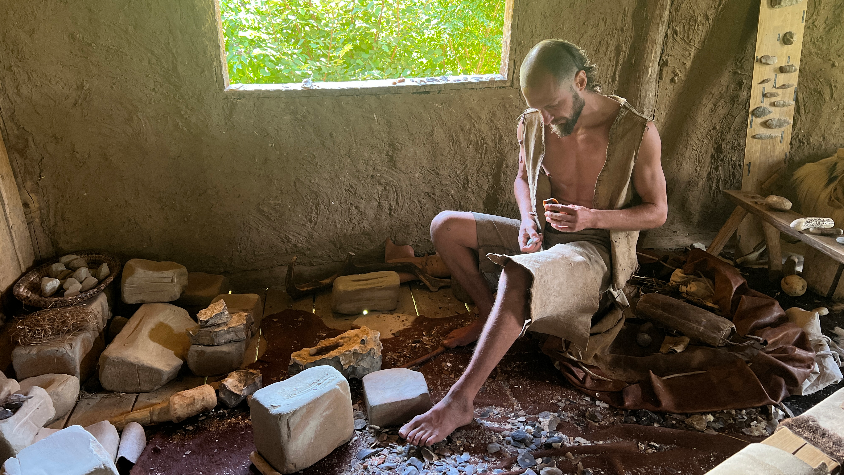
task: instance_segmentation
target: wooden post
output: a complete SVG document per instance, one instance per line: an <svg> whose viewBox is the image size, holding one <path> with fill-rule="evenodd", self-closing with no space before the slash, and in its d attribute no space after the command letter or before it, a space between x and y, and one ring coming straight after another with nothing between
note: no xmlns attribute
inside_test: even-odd
<svg viewBox="0 0 844 475"><path fill-rule="evenodd" d="M762 187L771 175L787 162L790 149L794 104L797 94L798 75L808 0L800 0L794 5L775 7L771 5L780 4L783 0L761 0L753 74L747 124L745 154L742 172L742 191L763 192ZM762 238L758 219L752 218L744 221L737 231L739 255L749 253ZM786 119L789 124L781 127L771 127L770 119ZM772 111L763 117L754 116L753 111L760 107L764 107ZM767 64L773 57L777 60L772 64Z"/></svg>

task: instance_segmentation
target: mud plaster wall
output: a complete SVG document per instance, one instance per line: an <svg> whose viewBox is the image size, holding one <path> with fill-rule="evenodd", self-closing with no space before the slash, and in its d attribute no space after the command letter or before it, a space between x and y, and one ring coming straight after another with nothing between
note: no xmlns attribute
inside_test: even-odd
<svg viewBox="0 0 844 475"><path fill-rule="evenodd" d="M179 261L191 270L226 273L241 287L281 285L286 265L295 254L305 270L315 274L337 264L351 250L366 259L378 259L387 236L429 252L428 222L443 208L515 215L511 184L515 170L514 121L523 107L517 85L495 88L448 87L411 90L266 95L223 92L214 0L154 1L123 4L85 0L0 1L0 123L38 253L42 257L80 249L103 249L125 256ZM757 1L725 0L718 2L666 2L670 13L659 65L655 118L661 131L671 207L668 225L648 234L648 245L672 245L718 229L730 211L717 190L738 187L756 29ZM585 0L565 2L515 0L510 69L537 40L562 36L583 45L599 65L606 92L625 92L635 50L642 47L643 34L657 19L643 14L648 1ZM844 144L839 118L843 77L835 62L843 62L841 10L810 1L794 139L796 160L826 156Z"/></svg>

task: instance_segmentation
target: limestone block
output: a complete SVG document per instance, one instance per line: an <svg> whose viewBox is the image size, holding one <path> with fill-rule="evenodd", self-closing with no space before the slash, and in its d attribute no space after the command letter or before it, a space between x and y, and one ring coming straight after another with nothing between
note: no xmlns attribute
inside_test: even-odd
<svg viewBox="0 0 844 475"><path fill-rule="evenodd" d="M108 328L108 336L107 341L112 341L122 330L128 322L129 320L128 318L120 316L115 316L111 321Z"/></svg>
<svg viewBox="0 0 844 475"><path fill-rule="evenodd" d="M193 416L212 409L216 407L217 401L216 392L212 386L205 384L194 388L178 392L170 396L168 407L170 418L173 422L179 422Z"/></svg>
<svg viewBox="0 0 844 475"><path fill-rule="evenodd" d="M224 379L221 382L218 392L219 399L230 408L237 406L249 396L262 387L262 376L260 372L256 370L249 370L245 369L235 371L231 373Z"/></svg>
<svg viewBox="0 0 844 475"><path fill-rule="evenodd" d="M248 314L244 312L235 312L227 323L213 326L206 326L198 325L188 330L192 345L199 345L216 346L238 341L246 340L250 332L251 322L247 321Z"/></svg>
<svg viewBox="0 0 844 475"><path fill-rule="evenodd" d="M0 371L0 401L4 401L12 394L20 391L20 385L17 380L8 378Z"/></svg>
<svg viewBox="0 0 844 475"><path fill-rule="evenodd" d="M335 312L345 314L358 314L365 310L376 310L385 311L394 310L398 305L400 289L400 279L398 273L391 271L382 271L364 274L344 276L339 277L334 281L332 295L332 307Z"/></svg>
<svg viewBox="0 0 844 475"><path fill-rule="evenodd" d="M217 346L191 345L187 354L187 364L191 371L198 376L210 376L228 373L239 368L243 362L243 358L246 346L246 339Z"/></svg>
<svg viewBox="0 0 844 475"><path fill-rule="evenodd" d="M100 421L100 422L84 427L86 431L93 435L109 455L111 461L115 461L117 454L120 438L117 430L113 424L108 421Z"/></svg>
<svg viewBox="0 0 844 475"><path fill-rule="evenodd" d="M185 309L164 303L152 303L142 305L102 354L100 358L100 382L105 389L118 392L150 392L162 386L174 378L181 367L190 343L186 330L195 324Z"/></svg>
<svg viewBox="0 0 844 475"><path fill-rule="evenodd" d="M122 274L121 284L122 298L124 302L129 304L138 303L170 302L178 299L187 286L188 282L188 273L185 267L174 262L165 261L159 262L142 259L131 259L125 264Z"/></svg>
<svg viewBox="0 0 844 475"><path fill-rule="evenodd" d="M226 323L231 319L231 315L228 310L225 301L215 301L206 308L198 312L197 317L199 325L204 327L220 325Z"/></svg>
<svg viewBox="0 0 844 475"><path fill-rule="evenodd" d="M50 397L44 389L36 386L31 388L26 395L31 396L11 417L0 421L0 460L5 460L14 456L33 442L38 432L46 423L54 417L55 412Z"/></svg>
<svg viewBox="0 0 844 475"><path fill-rule="evenodd" d="M354 424L349 385L343 375L330 366L318 366L304 371L286 380L272 384L255 392L249 403L256 450L278 471L286 475L301 470L313 464L330 453L336 448L350 440L354 432Z"/></svg>
<svg viewBox="0 0 844 475"><path fill-rule="evenodd" d="M32 443L38 442L38 441L47 437L59 431L61 429L54 429L47 427L42 427L37 433Z"/></svg>
<svg viewBox="0 0 844 475"><path fill-rule="evenodd" d="M136 463L143 451L146 445L146 436L142 425L136 422L130 422L123 429L118 450L117 463L121 473L128 473L132 466Z"/></svg>
<svg viewBox="0 0 844 475"><path fill-rule="evenodd" d="M7 460L2 467L6 475L26 475L30 474L57 475L118 475L118 472L110 456L94 436L79 426L71 426L55 433L22 450L15 458Z"/></svg>
<svg viewBox="0 0 844 475"><path fill-rule="evenodd" d="M109 320L112 316L107 296L104 291L97 295L86 301L82 304L94 312L98 319L98 330L100 331L104 330Z"/></svg>
<svg viewBox="0 0 844 475"><path fill-rule="evenodd" d="M252 334L256 334L263 317L263 303L260 296L256 294L221 294L214 298L214 302L221 300L225 301L229 312L245 312L251 315L252 319Z"/></svg>
<svg viewBox="0 0 844 475"><path fill-rule="evenodd" d="M57 339L36 345L16 346L12 352L12 360L16 375L21 379L47 374L67 374L75 376L81 380L85 380L94 370L98 359L105 345L102 335L95 331L88 331Z"/></svg>
<svg viewBox="0 0 844 475"><path fill-rule="evenodd" d="M25 379L20 382L20 393L27 393L32 387L36 386L40 387L46 391L52 401L55 413L54 417L46 423L49 424L59 419L69 413L75 407L80 390L80 379L74 376L65 374L45 374Z"/></svg>
<svg viewBox="0 0 844 475"><path fill-rule="evenodd" d="M364 396L369 423L381 427L403 424L416 416L425 412L433 406L423 373L404 368L394 368L373 372L363 377Z"/></svg>
<svg viewBox="0 0 844 475"><path fill-rule="evenodd" d="M359 329L351 330L336 337L321 341L317 346L300 350L291 354L291 358L288 371L292 375L300 372L308 368L324 365L332 366L347 378L361 378L374 371L380 370L382 359L381 352L380 333L364 326Z"/></svg>
<svg viewBox="0 0 844 475"><path fill-rule="evenodd" d="M175 304L182 306L205 307L211 304L216 296L228 292L229 288L228 279L221 275L217 275L198 272L190 272L188 275L188 283L187 287Z"/></svg>

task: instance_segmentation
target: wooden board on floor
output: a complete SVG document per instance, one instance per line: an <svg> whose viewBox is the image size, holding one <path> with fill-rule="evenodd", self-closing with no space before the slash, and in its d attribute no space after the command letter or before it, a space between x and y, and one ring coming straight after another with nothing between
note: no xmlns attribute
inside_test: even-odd
<svg viewBox="0 0 844 475"><path fill-rule="evenodd" d="M411 290L416 306L419 315L429 318L443 318L452 316L456 314L467 312L466 304L456 299L448 286L435 292L430 291L423 285L415 282L411 284Z"/></svg>
<svg viewBox="0 0 844 475"><path fill-rule="evenodd" d="M133 393L99 393L80 399L67 422L66 426L75 425L80 425L84 427L131 411L136 401L138 395Z"/></svg>
<svg viewBox="0 0 844 475"><path fill-rule="evenodd" d="M184 378L172 381L154 391L146 393L139 393L135 402L131 410L138 410L153 406L168 399L173 394L177 392L197 387L205 383L205 377L190 376Z"/></svg>

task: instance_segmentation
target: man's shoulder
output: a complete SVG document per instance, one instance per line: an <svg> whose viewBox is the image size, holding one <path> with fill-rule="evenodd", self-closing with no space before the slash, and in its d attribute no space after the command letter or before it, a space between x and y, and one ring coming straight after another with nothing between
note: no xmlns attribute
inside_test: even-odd
<svg viewBox="0 0 844 475"><path fill-rule="evenodd" d="M620 104L620 111L625 111L625 116L629 116L635 120L646 123L652 120L645 116L634 107L624 98L619 96L613 95L606 95L604 96Z"/></svg>

